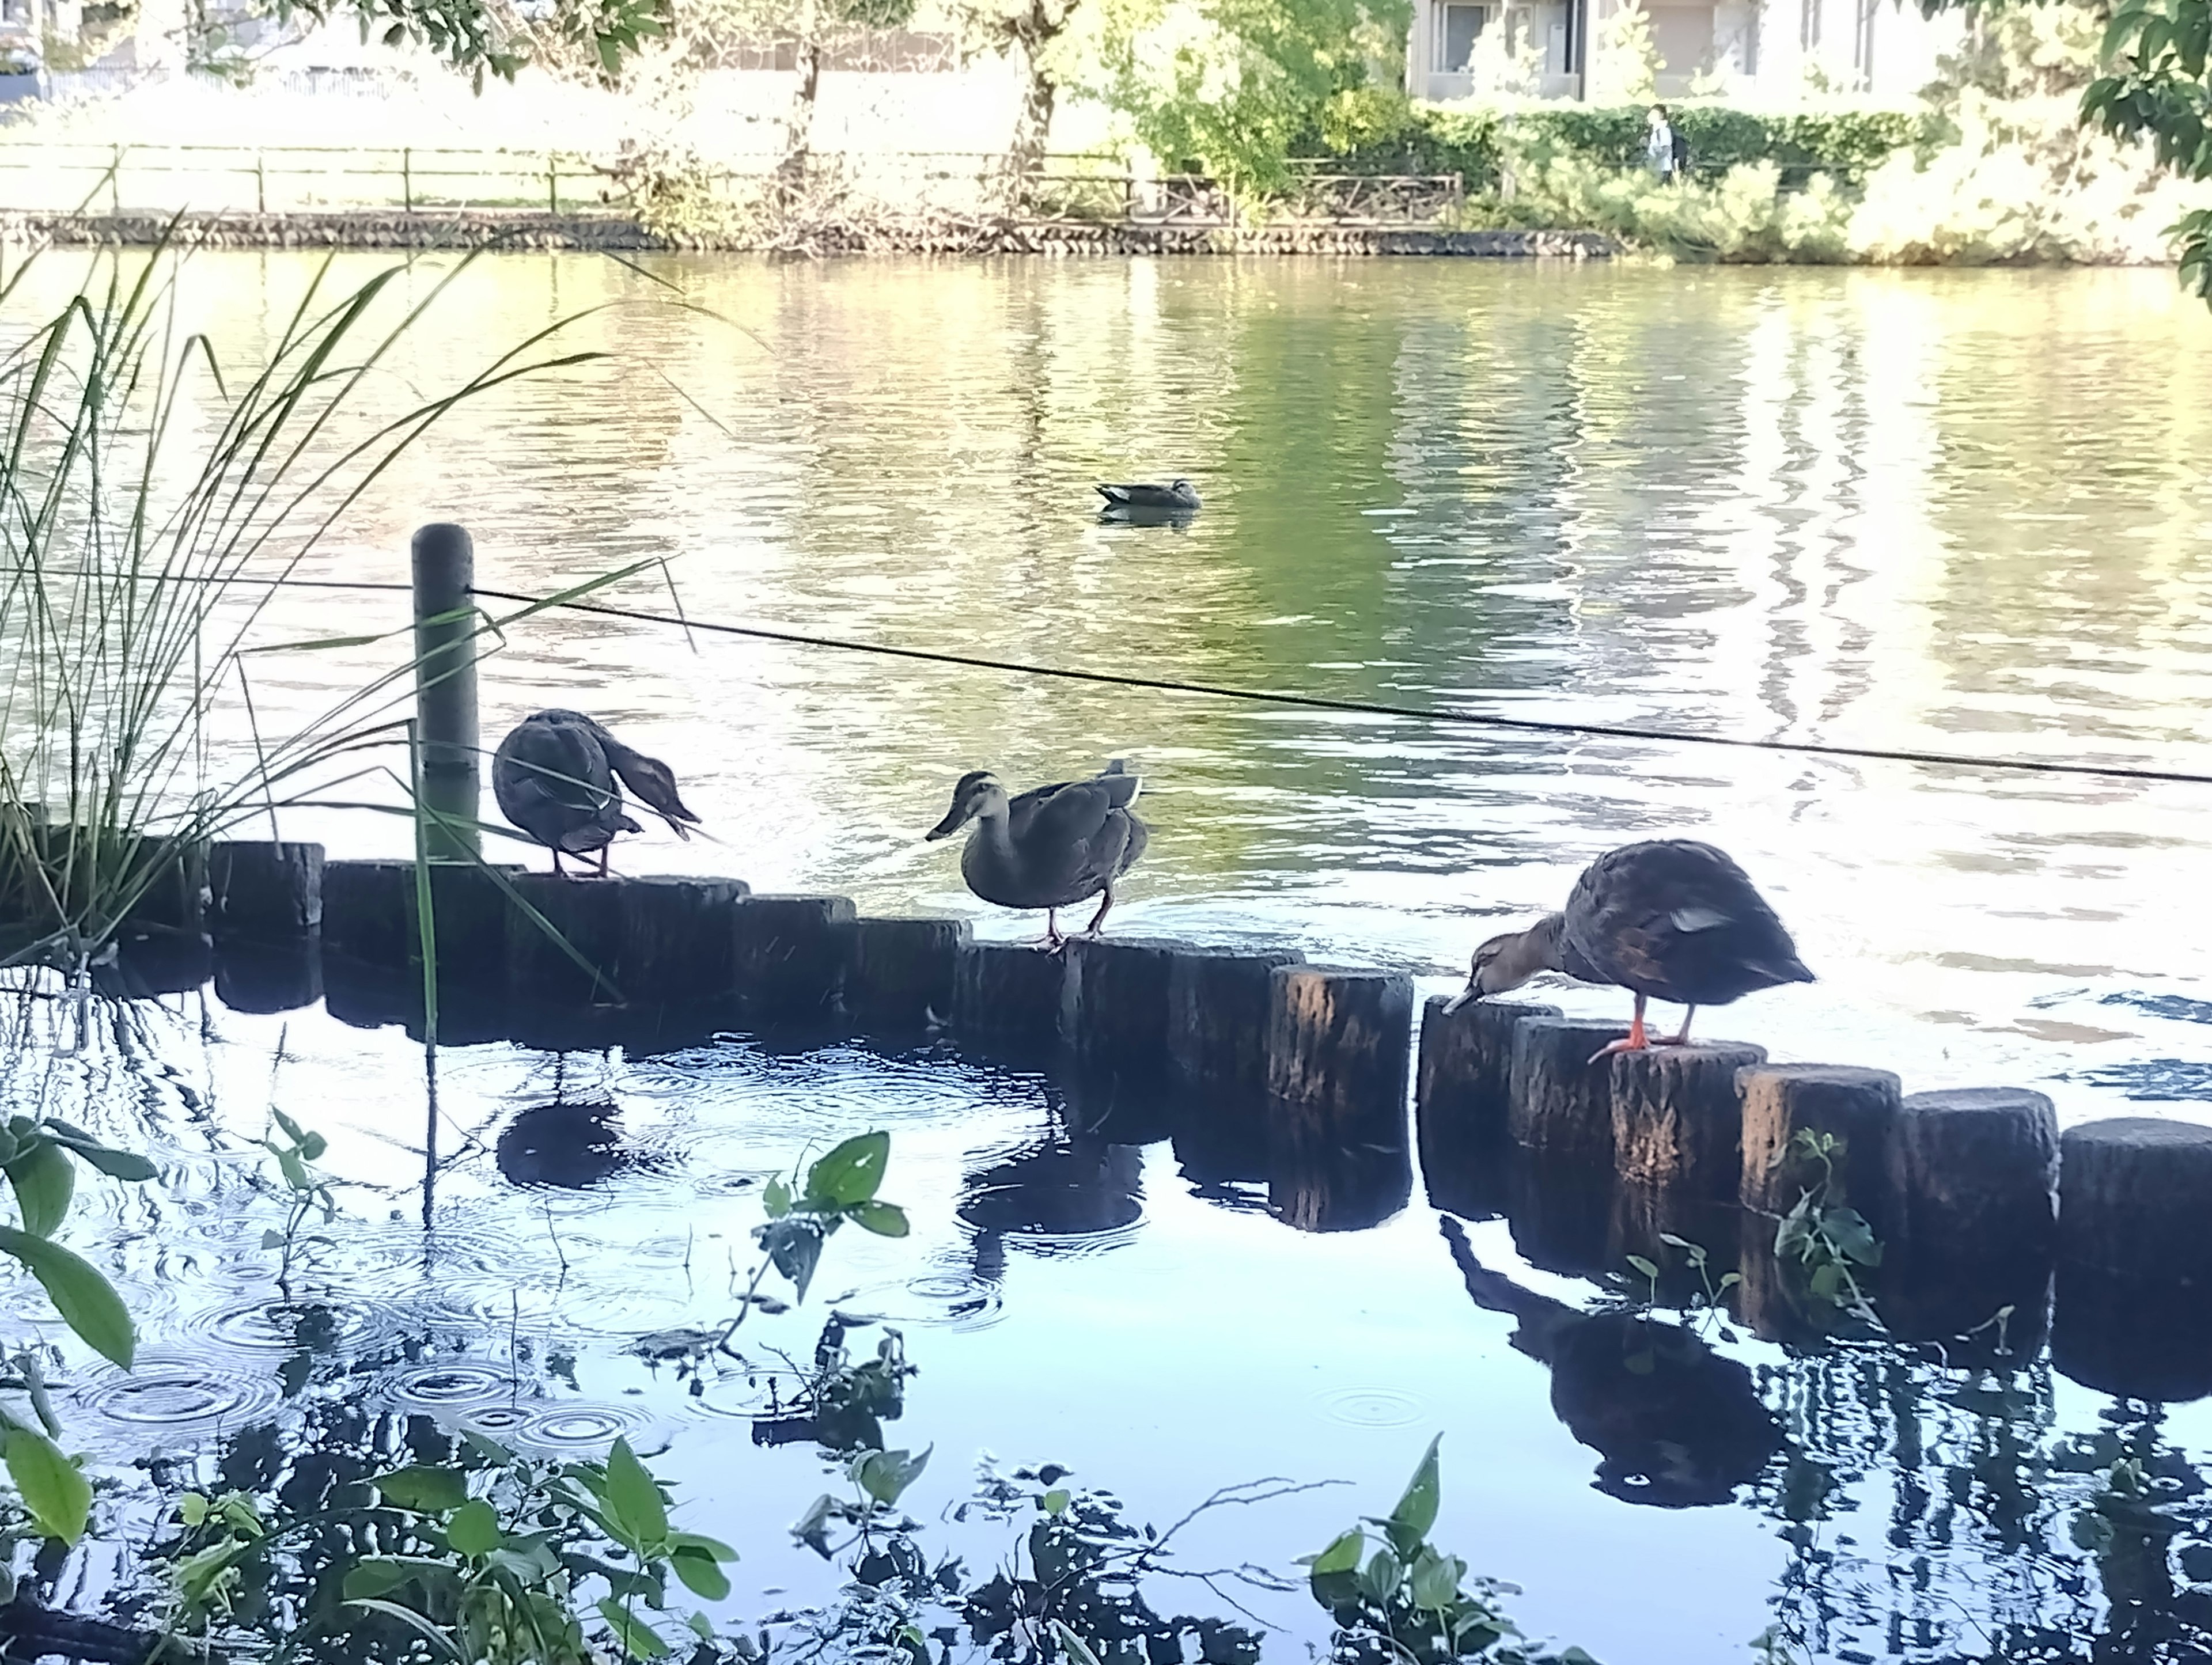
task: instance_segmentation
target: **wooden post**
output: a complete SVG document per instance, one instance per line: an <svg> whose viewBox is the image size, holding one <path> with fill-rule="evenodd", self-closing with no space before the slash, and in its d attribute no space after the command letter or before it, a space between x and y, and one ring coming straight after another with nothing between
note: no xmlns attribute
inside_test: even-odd
<svg viewBox="0 0 2212 1665"><path fill-rule="evenodd" d="M1765 1048L1744 1043L1716 1042L1621 1054L1613 1059L1610 1088L1614 1160L1624 1182L1718 1200L1735 1200L1741 1181L1741 1109L1737 1082L1740 1070L1765 1062Z"/></svg>
<svg viewBox="0 0 2212 1665"><path fill-rule="evenodd" d="M265 175L264 156L262 151L257 150L255 166L257 196L257 213L266 215Z"/></svg>
<svg viewBox="0 0 2212 1665"><path fill-rule="evenodd" d="M1291 964L1271 972L1267 1045L1269 1184L1271 1212L1295 1229L1315 1231L1364 1229L1398 1212L1410 1196L1412 1176L1405 1116L1414 987L1407 975Z"/></svg>
<svg viewBox="0 0 2212 1665"><path fill-rule="evenodd" d="M1164 939L1127 938L1071 939L1061 953L1066 968L1061 986L1060 1036L1084 1064L1120 1078L1152 1079L1164 1074L1168 1066L1169 984L1176 955L1187 945Z"/></svg>
<svg viewBox="0 0 2212 1665"><path fill-rule="evenodd" d="M950 1024L952 1018L956 969L960 952L970 939L969 922L954 918L860 918L852 931L842 994L847 1012L866 1026L908 1032Z"/></svg>
<svg viewBox="0 0 2212 1665"><path fill-rule="evenodd" d="M842 896L750 896L739 902L733 911L732 979L739 1009L751 1026L775 1020L822 1023L834 1017L847 954L847 939L856 917L853 902Z"/></svg>
<svg viewBox="0 0 2212 1665"><path fill-rule="evenodd" d="M526 913L511 905L504 911L507 986L523 1000L549 1005L616 1004L631 996L617 981L617 963L623 942L625 881L581 881L544 872L526 872L513 877L517 894L559 934L558 942ZM592 969L588 971L570 957L570 950Z"/></svg>
<svg viewBox="0 0 2212 1665"><path fill-rule="evenodd" d="M2063 1134L2059 1188L2058 1260L2051 1341L2053 1364L2070 1378L2106 1393L2155 1401L2190 1401L2212 1393L2212 1236L2203 1226L2206 1200L2212 1197L2212 1126L2152 1118L2114 1118L2078 1125Z"/></svg>
<svg viewBox="0 0 2212 1665"><path fill-rule="evenodd" d="M672 1006L726 1002L733 991L734 913L749 892L744 882L729 878L644 875L613 881L621 894L621 925L612 978L629 1003Z"/></svg>
<svg viewBox="0 0 2212 1665"><path fill-rule="evenodd" d="M475 635L472 540L459 525L433 524L419 529L412 542L417 734L422 753L422 791L426 805L452 824L428 828L426 846L434 860L466 860L479 851L480 765Z"/></svg>
<svg viewBox="0 0 2212 1665"><path fill-rule="evenodd" d="M558 194L557 160L554 153L548 152L547 167L549 193L549 215L556 216L560 213Z"/></svg>
<svg viewBox="0 0 2212 1665"><path fill-rule="evenodd" d="M1066 966L1064 957L1018 942L970 941L959 950L956 959L952 1017L956 1039L1037 1049L1049 1048L1057 1040Z"/></svg>
<svg viewBox="0 0 2212 1665"><path fill-rule="evenodd" d="M411 148L402 148L403 211L411 214L414 209L411 187Z"/></svg>
<svg viewBox="0 0 2212 1665"><path fill-rule="evenodd" d="M1471 1218L1489 1218L1503 1212L1511 1055L1515 1036L1521 1024L1536 1018L1559 1018L1559 1008L1539 1004L1480 1000L1446 1013L1451 996L1437 995L1427 1001L1421 1024L1416 1091L1416 1122L1421 1170L1431 1204Z"/></svg>
<svg viewBox="0 0 2212 1665"><path fill-rule="evenodd" d="M1610 1168L1613 1161L1612 1073L1607 1060L1593 1056L1626 1032L1620 1025L1568 1018L1533 1018L1516 1025L1510 1067L1508 1130L1515 1144Z"/></svg>
<svg viewBox="0 0 2212 1665"><path fill-rule="evenodd" d="M118 143L113 148L113 156L110 178L111 190L111 213L118 216L120 213L119 183L125 147Z"/></svg>
<svg viewBox="0 0 2212 1665"><path fill-rule="evenodd" d="M1218 1110L1231 1097L1249 1105L1263 1096L1267 1088L1267 1047L1273 972L1280 966L1303 963L1304 955L1293 948L1258 951L1218 950L1184 946L1174 953L1169 975L1167 1049L1171 1073L1181 1085L1208 1095L1208 1109Z"/></svg>
<svg viewBox="0 0 2212 1665"><path fill-rule="evenodd" d="M253 938L267 941L287 941L304 937L321 925L325 848L319 843L223 841L210 848L208 868L210 927L218 936Z"/></svg>
<svg viewBox="0 0 2212 1665"><path fill-rule="evenodd" d="M1799 1130L1833 1134L1842 1145L1825 1202L1856 1208L1880 1232L1886 1227L1879 1217L1886 1175L1885 1145L1901 1101L1901 1084L1890 1072L1852 1066L1796 1065L1755 1066L1738 1077L1742 1097L1742 1153L1739 1198L1745 1208L1772 1215L1784 1214L1825 1175L1820 1164L1792 1151L1793 1139Z"/></svg>

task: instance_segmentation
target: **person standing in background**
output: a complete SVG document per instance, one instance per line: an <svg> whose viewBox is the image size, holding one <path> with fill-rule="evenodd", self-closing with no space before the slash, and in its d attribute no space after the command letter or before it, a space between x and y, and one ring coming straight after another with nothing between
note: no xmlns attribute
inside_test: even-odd
<svg viewBox="0 0 2212 1665"><path fill-rule="evenodd" d="M1662 183L1673 182L1676 174L1676 143L1666 106L1655 103L1648 113L1647 163Z"/></svg>

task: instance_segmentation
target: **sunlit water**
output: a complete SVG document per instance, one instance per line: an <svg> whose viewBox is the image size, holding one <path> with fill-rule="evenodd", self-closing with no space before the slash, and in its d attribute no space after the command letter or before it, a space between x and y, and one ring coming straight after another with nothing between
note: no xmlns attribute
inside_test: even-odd
<svg viewBox="0 0 2212 1665"><path fill-rule="evenodd" d="M2212 612L2212 323L2160 274L1724 272L1421 263L660 264L708 316L612 263L515 256L478 264L400 348L377 396L400 409L562 316L609 356L469 407L381 483L312 566L320 576L399 580L412 526L452 517L476 532L481 584L538 594L643 556L664 557L689 616L994 658L1362 699L1753 738L2207 770ZM927 1518L964 1496L975 1455L1065 1463L1164 1524L1218 1486L1267 1474L1354 1482L1200 1523L1190 1565L1288 1561L1389 1503L1431 1433L1445 1432L1442 1545L1523 1588L1523 1623L1615 1664L1730 1658L1778 1614L1820 1659L2041 1657L2104 1624L2100 1568L2075 1540L2110 1401L2035 1365L2001 1406L1961 1376L1881 1353L1803 1358L1740 1342L1792 1445L1735 1505L1670 1511L1603 1494L1505 1319L1474 1308L1421 1200L1376 1230L1305 1236L1270 1218L1254 1188L1198 1184L1168 1146L1067 1146L1050 1084L942 1055L770 1052L739 1039L665 1058L448 1051L434 1180L425 1192L421 1054L400 1035L192 1002L74 1060L21 1051L14 1082L161 1150L165 1182L70 1229L126 1277L149 1339L140 1383L81 1370L70 1408L76 1437L119 1462L149 1444L204 1461L239 1430L352 1393L544 1449L672 1445L695 1526L740 1543L739 1612L821 1591L826 1575L781 1534L825 1482L806 1449L756 1448L742 1382L688 1387L624 1352L638 1334L726 1316L765 1174L851 1131L887 1126L911 1239L836 1238L816 1295L903 1326L921 1371L892 1442L938 1453L910 1504ZM1482 935L1558 901L1583 861L1629 838L1685 832L1729 848L1774 899L1820 978L1710 1018L1781 1057L1883 1064L1918 1087L2032 1084L2062 1113L2204 1115L2212 1096L2212 963L2200 899L2212 789L1482 731L1050 682L558 614L521 623L485 674L489 730L547 703L584 707L674 766L719 845L635 841L631 871L733 871L763 890L839 890L871 909L974 911L948 848L920 842L965 769L1041 781L1125 755L1143 772L1153 843L1117 915L1132 931L1295 941L1315 957L1412 969L1438 989ZM283 1297L260 1237L283 1211L247 1148L273 1102L331 1135L343 1214ZM562 1097L617 1105L624 1162L585 1191L519 1184L493 1153L519 1110ZM303 257L199 258L187 300L228 353L250 357L313 270ZM264 728L281 728L397 659L397 645L270 658L256 690ZM1187 529L1098 526L1091 483L1182 473L1206 495ZM315 594L271 610L268 640L401 627L404 598ZM349 854L397 850L384 818L302 810L284 828ZM1524 1269L1497 1222L1470 1228L1484 1260L1576 1301L1590 1287ZM1249 1597L1291 1651L1321 1633L1304 1596ZM2166 1413L2161 1462L2203 1457L2212 1427L2197 1407ZM763 1321L763 1344L811 1346L816 1314ZM1568 989L1544 998L1609 1014L1617 997ZM657 573L614 599L665 611Z"/></svg>

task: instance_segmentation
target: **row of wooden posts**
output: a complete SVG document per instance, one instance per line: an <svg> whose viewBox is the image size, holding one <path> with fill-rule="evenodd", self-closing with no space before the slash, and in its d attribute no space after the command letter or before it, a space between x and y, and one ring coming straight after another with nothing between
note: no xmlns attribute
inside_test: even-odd
<svg viewBox="0 0 2212 1665"><path fill-rule="evenodd" d="M1591 1275L1668 1232L1706 1247L1712 1267L1739 1270L1745 1322L1786 1339L1819 1315L1771 1251L1775 1221L1808 1190L1866 1218L1883 1247L1878 1308L1893 1332L1917 1340L2033 1346L2057 1271L2059 1335L2093 1383L2160 1398L2212 1392L2212 1234L2197 1230L2197 1211L2212 1194L2212 1127L2125 1117L2060 1130L2045 1096L2015 1087L1905 1093L1897 1075L1875 1067L1771 1063L1759 1046L1719 1041L1591 1060L1622 1028L1528 1002L1479 1001L1451 1012L1437 996L1419 1022L1415 1127L1430 1200L1465 1216L1506 1216L1536 1257ZM594 1045L606 1024L673 1011L689 1015L685 1033L939 1035L976 1053L1066 1057L1074 1076L1109 1083L1121 1102L1176 1099L1178 1116L1267 1155L1260 1171L1288 1171L1277 1212L1308 1228L1370 1224L1407 1198L1408 1083L1416 1042L1413 980L1402 973L1309 964L1295 948L1210 947L1147 937L1077 940L1056 956L1024 944L975 940L957 918L866 918L842 896L755 895L734 879L657 877L588 881L454 865L432 872L442 1015L448 1039L509 1037L541 1046ZM325 860L315 845L216 845L208 865L209 922L217 939L307 944L320 967L368 968L391 1005L355 1018L413 1021L421 1006L412 862ZM509 888L562 936L588 971L510 899ZM293 1005L316 994L295 975L268 995ZM1798 1133L1833 1140L1824 1163Z"/></svg>

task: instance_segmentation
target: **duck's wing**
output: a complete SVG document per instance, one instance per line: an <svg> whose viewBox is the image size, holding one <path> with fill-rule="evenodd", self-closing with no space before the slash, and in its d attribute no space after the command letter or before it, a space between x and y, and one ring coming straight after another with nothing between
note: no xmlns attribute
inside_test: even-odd
<svg viewBox="0 0 2212 1665"><path fill-rule="evenodd" d="M539 716L518 726L502 741L494 757L493 777L495 800L510 822L543 842L555 844L577 828L599 820L613 803L612 780L605 757L588 727Z"/></svg>
<svg viewBox="0 0 2212 1665"><path fill-rule="evenodd" d="M646 805L659 815L680 837L688 838L687 824L697 825L700 818L682 803L672 769L660 760L646 756L619 741L602 726L592 721L591 728L611 769Z"/></svg>
<svg viewBox="0 0 2212 1665"><path fill-rule="evenodd" d="M1781 921L1741 867L1721 849L1695 841L1674 840L1630 846L1601 858L1585 872L1589 905L1569 915L1569 935L1575 947L1626 986L1705 986L1745 981L1749 985L1811 980Z"/></svg>

